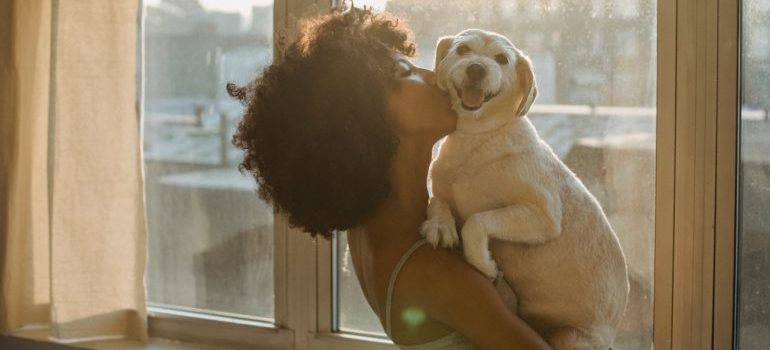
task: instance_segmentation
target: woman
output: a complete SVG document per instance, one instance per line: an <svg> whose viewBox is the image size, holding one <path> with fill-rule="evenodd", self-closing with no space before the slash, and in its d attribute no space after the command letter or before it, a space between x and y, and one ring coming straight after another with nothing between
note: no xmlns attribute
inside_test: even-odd
<svg viewBox="0 0 770 350"><path fill-rule="evenodd" d="M245 150L241 170L249 172L256 178L262 197L288 216L291 224L311 233L329 238L334 230L348 230L351 256L366 299L395 343L406 349L549 349L543 339L505 306L492 283L466 263L458 253L425 245L419 232L427 204L426 179L433 144L455 128L456 118L445 95L435 87L433 72L415 67L409 60L415 50L407 29L392 16L354 9L346 12L337 11L307 23L296 42L289 46L279 61L266 68L262 76L243 89L228 85L229 93L249 106L234 136L234 144Z"/></svg>

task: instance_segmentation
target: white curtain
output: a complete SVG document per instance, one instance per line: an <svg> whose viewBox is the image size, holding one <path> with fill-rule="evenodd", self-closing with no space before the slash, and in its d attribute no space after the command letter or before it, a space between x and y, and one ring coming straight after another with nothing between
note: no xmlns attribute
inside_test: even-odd
<svg viewBox="0 0 770 350"><path fill-rule="evenodd" d="M136 105L137 25L138 0L1 0L0 6L0 278L2 285L0 304L0 326L4 332L13 332L34 327L48 327L51 338L61 341L107 338L146 340L145 286L146 244L139 118Z"/></svg>

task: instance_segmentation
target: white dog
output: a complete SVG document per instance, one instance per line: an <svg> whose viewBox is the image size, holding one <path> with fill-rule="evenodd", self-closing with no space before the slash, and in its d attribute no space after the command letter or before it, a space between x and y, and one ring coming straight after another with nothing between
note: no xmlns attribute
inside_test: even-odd
<svg viewBox="0 0 770 350"><path fill-rule="evenodd" d="M433 246L453 247L459 243L454 218L460 220L463 250L467 261L490 278L495 278L499 269L517 296L517 313L543 336L556 349L609 349L625 309L629 287L625 259L618 240L598 202L575 175L561 162L537 133L526 114L537 94L531 63L509 40L497 34L471 28L455 36L440 39L437 46L436 67L438 86L451 94L453 106L459 117L456 131L447 136L430 168L432 192L428 208L428 220L422 225L422 232Z"/></svg>

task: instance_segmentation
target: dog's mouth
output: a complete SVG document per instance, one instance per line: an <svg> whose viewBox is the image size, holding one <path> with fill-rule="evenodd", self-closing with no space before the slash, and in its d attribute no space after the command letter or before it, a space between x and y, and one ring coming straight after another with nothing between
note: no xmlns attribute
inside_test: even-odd
<svg viewBox="0 0 770 350"><path fill-rule="evenodd" d="M483 89L473 86L464 86L462 89L455 86L455 88L457 95L460 99L462 107L469 111L475 111L481 108L483 104L489 101L498 95L499 92L485 94Z"/></svg>

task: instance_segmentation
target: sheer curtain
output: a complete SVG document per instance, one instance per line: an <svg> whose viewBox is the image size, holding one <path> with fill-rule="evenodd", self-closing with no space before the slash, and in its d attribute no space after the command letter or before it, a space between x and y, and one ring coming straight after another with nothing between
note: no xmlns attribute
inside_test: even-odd
<svg viewBox="0 0 770 350"><path fill-rule="evenodd" d="M146 237L144 213L139 120L136 104L137 26L138 0L2 0L0 4L0 278L2 285L0 304L0 326L5 333L41 326L48 328L50 337L59 341L73 341L100 338L146 339L145 289Z"/></svg>

